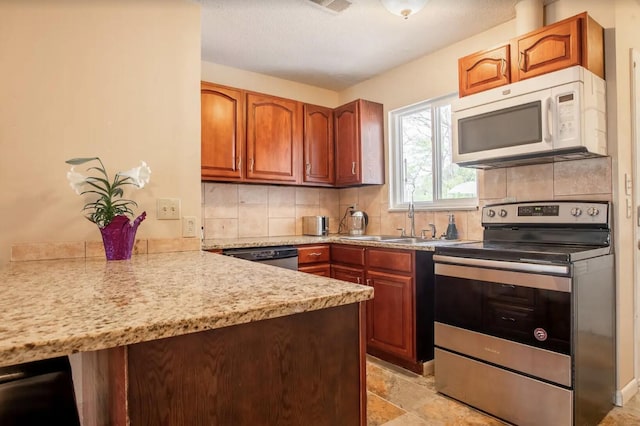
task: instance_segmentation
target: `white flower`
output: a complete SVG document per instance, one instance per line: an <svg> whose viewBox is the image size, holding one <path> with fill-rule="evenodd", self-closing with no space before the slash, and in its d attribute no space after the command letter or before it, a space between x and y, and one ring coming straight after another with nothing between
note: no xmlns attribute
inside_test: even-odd
<svg viewBox="0 0 640 426"><path fill-rule="evenodd" d="M133 184L139 188L143 188L150 181L150 177L151 171L146 162L141 161L141 165L124 172L117 173L118 175L126 178L130 178Z"/></svg>
<svg viewBox="0 0 640 426"><path fill-rule="evenodd" d="M67 178L71 187L78 195L82 193L83 187L87 181L87 177L79 173L74 171L74 167L71 167L70 171L67 172Z"/></svg>

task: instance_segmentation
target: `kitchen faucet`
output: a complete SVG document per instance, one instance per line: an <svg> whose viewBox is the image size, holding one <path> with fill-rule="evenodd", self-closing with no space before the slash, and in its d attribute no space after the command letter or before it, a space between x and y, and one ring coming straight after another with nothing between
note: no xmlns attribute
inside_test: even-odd
<svg viewBox="0 0 640 426"><path fill-rule="evenodd" d="M408 217L410 220L410 237L414 237L416 236L415 231L415 210L413 200L409 203L408 212Z"/></svg>

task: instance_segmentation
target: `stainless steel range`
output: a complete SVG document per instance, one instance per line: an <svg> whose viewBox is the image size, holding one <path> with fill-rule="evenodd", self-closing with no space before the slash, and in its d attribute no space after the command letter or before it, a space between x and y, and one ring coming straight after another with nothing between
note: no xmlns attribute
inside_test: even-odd
<svg viewBox="0 0 640 426"><path fill-rule="evenodd" d="M483 242L437 247L435 257L435 370L436 390L516 425L597 425L611 408L615 389L615 287L613 255L611 248L611 206L608 202L543 201L496 204L484 207L482 212Z"/></svg>

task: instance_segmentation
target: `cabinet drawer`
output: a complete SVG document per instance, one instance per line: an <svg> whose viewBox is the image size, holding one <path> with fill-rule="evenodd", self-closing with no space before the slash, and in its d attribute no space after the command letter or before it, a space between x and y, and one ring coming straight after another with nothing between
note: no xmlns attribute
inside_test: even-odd
<svg viewBox="0 0 640 426"><path fill-rule="evenodd" d="M312 246L302 246L298 247L298 264L306 264L324 262L329 262L330 258L330 247L327 245L316 245Z"/></svg>
<svg viewBox="0 0 640 426"><path fill-rule="evenodd" d="M309 266L299 266L298 271L316 275L327 277L331 277L331 269L330 264L326 263L324 264Z"/></svg>
<svg viewBox="0 0 640 426"><path fill-rule="evenodd" d="M387 270L410 274L413 272L414 258L414 251L403 251L369 248L368 253L368 267L370 268Z"/></svg>
<svg viewBox="0 0 640 426"><path fill-rule="evenodd" d="M331 261L333 262L342 263L360 266L365 266L365 248L361 247L342 245L332 245L331 250Z"/></svg>

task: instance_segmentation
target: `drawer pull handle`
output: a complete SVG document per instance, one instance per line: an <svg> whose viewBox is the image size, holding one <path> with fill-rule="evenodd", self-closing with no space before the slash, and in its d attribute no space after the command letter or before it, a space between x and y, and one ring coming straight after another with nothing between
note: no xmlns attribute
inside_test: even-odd
<svg viewBox="0 0 640 426"><path fill-rule="evenodd" d="M514 285L504 284L500 285L504 288L516 289L515 288L517 287Z"/></svg>
<svg viewBox="0 0 640 426"><path fill-rule="evenodd" d="M323 254L319 252L313 252L311 253L307 254L310 256L320 256Z"/></svg>
<svg viewBox="0 0 640 426"><path fill-rule="evenodd" d="M505 321L514 322L516 322L516 319L512 317L509 317L501 316L501 319Z"/></svg>
<svg viewBox="0 0 640 426"><path fill-rule="evenodd" d="M361 278L360 277L356 277L357 283L360 284L361 284Z"/></svg>
<svg viewBox="0 0 640 426"><path fill-rule="evenodd" d="M356 175L356 162L352 162L352 175Z"/></svg>

